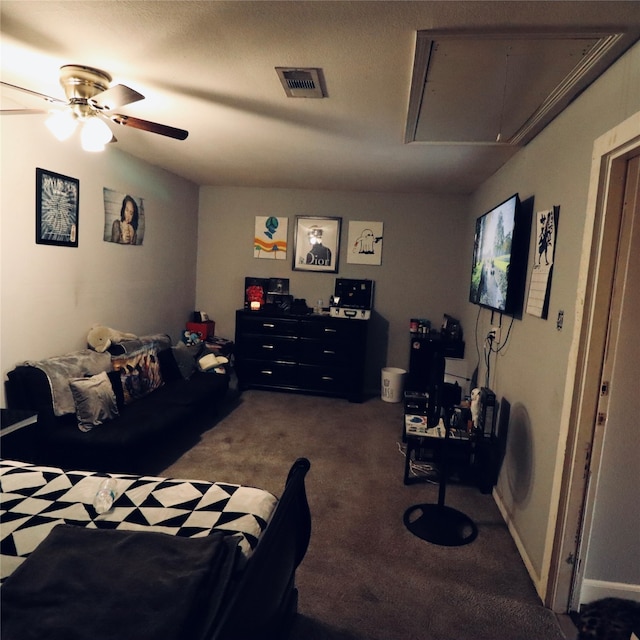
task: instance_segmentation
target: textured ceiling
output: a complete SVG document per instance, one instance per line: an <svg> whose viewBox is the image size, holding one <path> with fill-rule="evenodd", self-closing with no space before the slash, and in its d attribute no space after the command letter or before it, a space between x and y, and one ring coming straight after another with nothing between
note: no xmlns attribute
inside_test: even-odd
<svg viewBox="0 0 640 640"><path fill-rule="evenodd" d="M483 31L537 28L640 28L640 2L462 2L220 1L4 1L0 3L2 80L60 98L65 97L58 83L58 67L71 63L96 67L112 74L114 83L126 84L145 95L145 100L121 108L120 113L186 129L191 133L184 142L125 127L113 127L121 149L199 184L343 190L470 193L518 149L510 146L404 142L412 78L417 31L431 29L470 29ZM275 69L280 66L322 68L328 97L321 99L287 98ZM42 102L15 91L2 90L2 106L42 107ZM473 104L455 106L456 117L476 118ZM32 118L47 136L43 115L2 116L3 127L11 117Z"/></svg>

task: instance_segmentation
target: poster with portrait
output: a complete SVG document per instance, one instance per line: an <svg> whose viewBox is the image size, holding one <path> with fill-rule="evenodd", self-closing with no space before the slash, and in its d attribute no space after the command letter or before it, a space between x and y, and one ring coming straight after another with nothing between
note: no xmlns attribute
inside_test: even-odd
<svg viewBox="0 0 640 640"><path fill-rule="evenodd" d="M381 265L382 253L383 231L383 222L361 221L350 221L349 224L347 256L347 263L356 264Z"/></svg>
<svg viewBox="0 0 640 640"><path fill-rule="evenodd" d="M142 245L145 231L145 219L143 198L109 189L105 187L103 191L105 215L104 232L104 241L125 245Z"/></svg>
<svg viewBox="0 0 640 640"><path fill-rule="evenodd" d="M282 260L286 259L287 253L287 244L288 218L284 217L270 216L256 216L255 221L254 246L254 257L265 259Z"/></svg>
<svg viewBox="0 0 640 640"><path fill-rule="evenodd" d="M338 273L339 244L341 223L342 218L334 217L296 216L294 239L293 270Z"/></svg>

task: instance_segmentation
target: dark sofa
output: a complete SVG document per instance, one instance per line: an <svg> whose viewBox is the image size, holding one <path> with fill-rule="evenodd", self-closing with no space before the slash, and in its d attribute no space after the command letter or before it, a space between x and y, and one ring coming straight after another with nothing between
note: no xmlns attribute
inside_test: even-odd
<svg viewBox="0 0 640 640"><path fill-rule="evenodd" d="M116 345L111 348L111 353L99 354L87 349L55 358L21 364L8 373L7 396L10 409L28 409L38 413L38 422L32 433L29 461L41 464L52 464L65 468L78 468L105 471L140 472L147 457L190 429L196 418L204 412L212 415L226 399L229 386L229 373L225 367L205 372L198 370L197 362L202 353L201 348L195 353L186 348L172 347L169 336L159 334ZM101 415L96 426L82 424L77 396L69 394L69 381L103 380L105 372L116 400L117 416Z"/></svg>

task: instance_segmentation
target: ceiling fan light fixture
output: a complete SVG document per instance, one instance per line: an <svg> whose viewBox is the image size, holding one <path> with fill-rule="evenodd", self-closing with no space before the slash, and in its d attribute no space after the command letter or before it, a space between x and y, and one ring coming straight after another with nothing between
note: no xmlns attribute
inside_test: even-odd
<svg viewBox="0 0 640 640"><path fill-rule="evenodd" d="M95 152L103 151L106 144L112 139L112 132L106 123L99 118L94 116L86 120L83 124L81 135L81 145L84 151Z"/></svg>
<svg viewBox="0 0 640 640"><path fill-rule="evenodd" d="M63 141L69 138L75 131L78 123L76 118L72 112L66 110L64 111L53 111L45 123L47 127L51 132L59 141Z"/></svg>
<svg viewBox="0 0 640 640"><path fill-rule="evenodd" d="M112 112L113 109L144 99L142 94L124 85L118 84L110 86L112 76L100 70L80 65L64 65L60 70L60 83L64 89L67 101L56 98L0 80L0 86L23 92L47 101L67 106L64 111L51 113L46 125L59 141L67 140L81 123L81 145L85 151L103 151L107 143L117 141L106 122L112 122L116 124L169 137L178 140L185 140L190 133L186 130L134 117ZM0 113L20 114L25 113L43 113L43 109L17 109L0 109Z"/></svg>

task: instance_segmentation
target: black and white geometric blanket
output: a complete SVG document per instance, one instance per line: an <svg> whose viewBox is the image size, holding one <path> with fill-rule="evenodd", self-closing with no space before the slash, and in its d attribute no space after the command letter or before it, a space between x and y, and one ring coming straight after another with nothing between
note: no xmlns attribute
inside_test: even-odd
<svg viewBox="0 0 640 640"><path fill-rule="evenodd" d="M277 500L270 492L236 484L121 474L105 474L83 471L64 471L56 467L38 466L22 462L3 460L0 465L0 582L5 580L47 536L54 526L63 523L90 528L154 531L185 537L203 537L214 531L223 531L241 535L240 547L246 558L251 554L275 507ZM94 496L105 476L117 479L117 494L112 510L98 516L93 507Z"/></svg>

